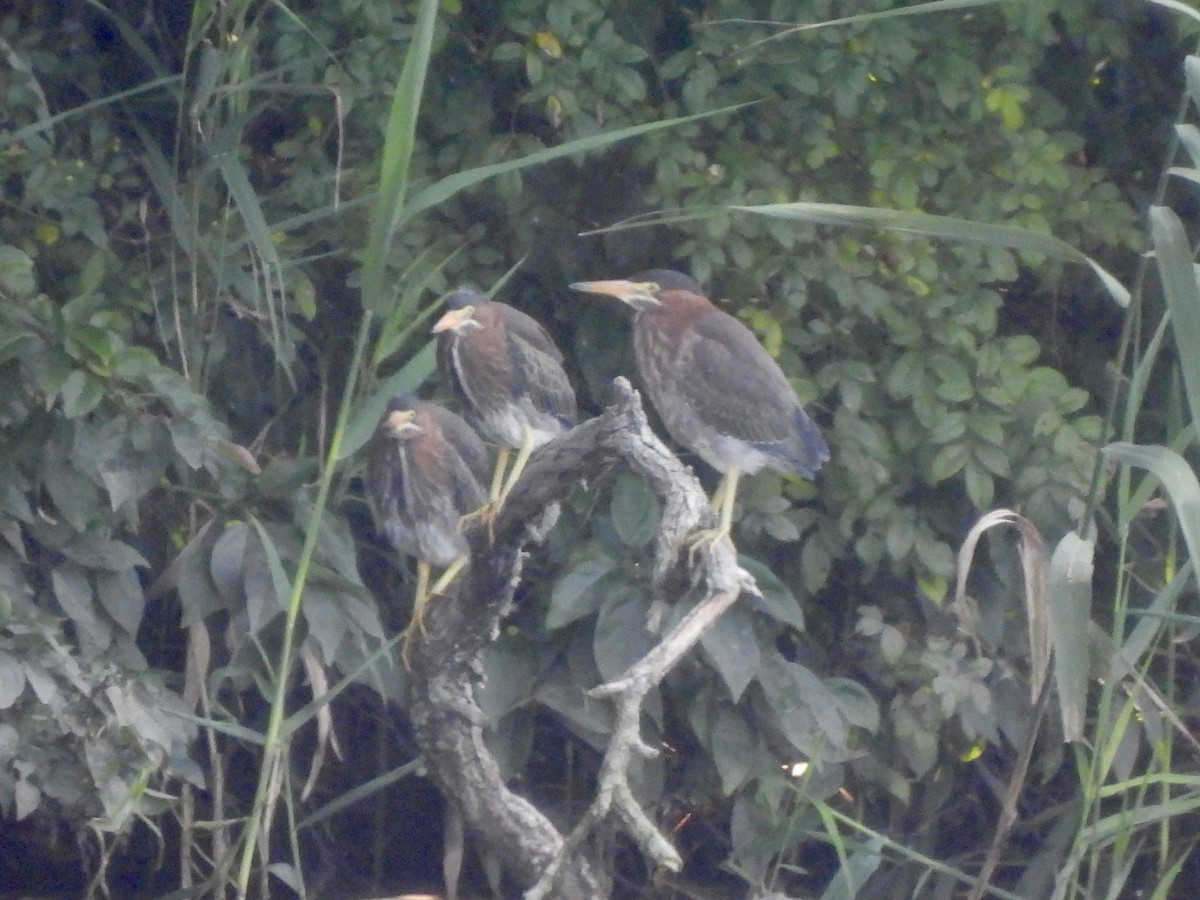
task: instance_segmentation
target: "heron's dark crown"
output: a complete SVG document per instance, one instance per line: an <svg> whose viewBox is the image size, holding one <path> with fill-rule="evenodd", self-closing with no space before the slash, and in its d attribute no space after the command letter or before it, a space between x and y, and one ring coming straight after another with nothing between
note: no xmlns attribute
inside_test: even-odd
<svg viewBox="0 0 1200 900"><path fill-rule="evenodd" d="M659 286L660 291L682 290L704 297L704 291L699 282L690 276L674 270L664 269L650 269L635 275L629 280L640 283L653 282Z"/></svg>
<svg viewBox="0 0 1200 900"><path fill-rule="evenodd" d="M442 301L443 305L446 309L461 309L471 305L477 307L488 300L487 296L475 288L469 285L460 287L445 296Z"/></svg>
<svg viewBox="0 0 1200 900"><path fill-rule="evenodd" d="M394 396L389 400L387 407L387 412L410 410L417 410L422 403L414 394L405 392Z"/></svg>

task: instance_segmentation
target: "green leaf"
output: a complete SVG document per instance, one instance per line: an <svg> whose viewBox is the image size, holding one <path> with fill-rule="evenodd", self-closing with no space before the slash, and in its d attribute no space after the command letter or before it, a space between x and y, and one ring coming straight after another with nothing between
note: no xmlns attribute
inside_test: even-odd
<svg viewBox="0 0 1200 900"><path fill-rule="evenodd" d="M104 569L114 572L120 572L136 567L149 568L149 562L135 549L124 543L103 538L93 533L84 533L74 538L62 548L62 553L68 558L86 567Z"/></svg>
<svg viewBox="0 0 1200 900"><path fill-rule="evenodd" d="M946 411L935 424L930 435L933 442L939 444L945 444L960 438L966 433L966 415L959 411Z"/></svg>
<svg viewBox="0 0 1200 900"><path fill-rule="evenodd" d="M36 340L29 334L18 333L0 337L0 363L6 362L11 359L16 359L30 352L37 344Z"/></svg>
<svg viewBox="0 0 1200 900"><path fill-rule="evenodd" d="M0 709L8 709L13 705L23 692L26 682L25 671L20 661L7 651L0 649Z"/></svg>
<svg viewBox="0 0 1200 900"><path fill-rule="evenodd" d="M315 476L318 468L318 461L311 457L292 458L276 457L267 464L255 481L255 485L260 495L266 498L283 500L292 497L294 493Z"/></svg>
<svg viewBox="0 0 1200 900"><path fill-rule="evenodd" d="M821 895L820 900L853 900L860 895L860 890L876 872L884 861L882 850L884 837L875 835L856 845L854 851L839 864L837 873ZM825 817L827 826L832 824L832 817Z"/></svg>
<svg viewBox="0 0 1200 900"><path fill-rule="evenodd" d="M657 534L660 512L658 499L643 480L628 472L621 472L615 481L610 508L612 522L619 538L628 548L641 548Z"/></svg>
<svg viewBox="0 0 1200 900"><path fill-rule="evenodd" d="M145 598L140 581L135 570L131 567L120 571L110 572L100 572L95 575L95 585L98 598L102 606L114 620L131 636L136 636L145 610Z"/></svg>
<svg viewBox="0 0 1200 900"><path fill-rule="evenodd" d="M36 291L36 282L33 270L33 261L24 251L10 245L0 245L0 293L8 296L4 299L13 299L30 296Z"/></svg>
<svg viewBox="0 0 1200 900"><path fill-rule="evenodd" d="M547 630L556 630L578 619L592 614L599 609L603 596L594 590L599 582L615 568L616 562L605 556L587 560L574 567L560 578L553 588L544 626Z"/></svg>
<svg viewBox="0 0 1200 900"><path fill-rule="evenodd" d="M15 819L19 821L31 815L40 806L42 791L36 786L24 778L19 778L13 786L14 808Z"/></svg>
<svg viewBox="0 0 1200 900"><path fill-rule="evenodd" d="M754 769L757 760L758 742L753 726L739 709L731 703L718 703L712 719L712 725L708 738L708 749L721 781L722 790L726 796L732 795L744 783Z"/></svg>
<svg viewBox="0 0 1200 900"><path fill-rule="evenodd" d="M804 542L801 554L801 570L805 588L810 594L814 594L824 586L834 563L825 542L817 537L811 537Z"/></svg>
<svg viewBox="0 0 1200 900"><path fill-rule="evenodd" d="M734 605L701 636L701 644L710 660L724 681L733 702L737 702L750 682L757 676L761 663L761 655L752 615L742 607Z"/></svg>
<svg viewBox="0 0 1200 900"><path fill-rule="evenodd" d="M91 254L80 273L79 282L75 299L90 297L101 285L105 276L107 253L98 249Z"/></svg>
<svg viewBox="0 0 1200 900"><path fill-rule="evenodd" d="M800 664L787 661L776 655L766 657L757 677L769 705L774 714L774 724L795 749L809 758L819 755L827 763L846 758L848 734L846 723L838 710L837 698L815 674Z"/></svg>
<svg viewBox="0 0 1200 900"><path fill-rule="evenodd" d="M968 496L978 509L987 509L991 506L994 495L994 480L992 476L986 469L973 460L965 466L964 472L966 489Z"/></svg>
<svg viewBox="0 0 1200 900"><path fill-rule="evenodd" d="M63 405L63 413L69 418L76 418L86 415L97 407L104 397L103 389L99 382L84 371L76 369L70 373L60 389Z"/></svg>
<svg viewBox="0 0 1200 900"><path fill-rule="evenodd" d="M928 479L931 484L936 484L955 475L964 468L970 456L970 446L964 442L956 442L942 447L934 457L929 466Z"/></svg>
<svg viewBox="0 0 1200 900"><path fill-rule="evenodd" d="M51 581L55 595L63 611L73 622L81 639L99 649L105 649L111 642L111 632L100 622L95 610L93 589L85 570L76 564L68 562L54 568L51 572Z"/></svg>
<svg viewBox="0 0 1200 900"><path fill-rule="evenodd" d="M970 399L974 394L970 373L965 365L961 361L944 357L934 357L931 361L931 366L940 380L935 392L942 398L952 402L963 402Z"/></svg>
<svg viewBox="0 0 1200 900"><path fill-rule="evenodd" d="M902 399L912 396L922 389L924 379L926 354L911 350L903 353L889 371L886 381L887 390L892 397Z"/></svg>
<svg viewBox="0 0 1200 900"><path fill-rule="evenodd" d="M953 575L955 565L953 552L947 544L932 537L926 533L918 533L915 543L915 549L918 557L921 561L932 573L946 577Z"/></svg>
<svg viewBox="0 0 1200 900"><path fill-rule="evenodd" d="M489 644L484 652L484 671L488 674L482 685L476 687L476 700L489 721L498 722L503 716L527 703L538 683L539 675L537 649L526 635L503 635L498 639Z"/></svg>
<svg viewBox="0 0 1200 900"><path fill-rule="evenodd" d="M327 665L332 665L341 642L347 631L348 621L336 594L310 585L304 592L302 609L310 634L320 647Z"/></svg>
<svg viewBox="0 0 1200 900"><path fill-rule="evenodd" d="M179 565L178 589L181 611L180 625L185 628L203 620L212 613L223 608L223 603L214 583L209 566L200 546L189 544Z"/></svg>
<svg viewBox="0 0 1200 900"><path fill-rule="evenodd" d="M258 624L265 621L274 611L287 609L291 592L291 583L285 572L275 543L264 525L255 517L250 520L259 539L258 543L248 542L246 548L246 576L245 581L248 611L255 607L255 600L260 599L258 591L251 589L261 576L258 567L260 556L256 550L261 550L261 559L265 562L268 581L262 586L260 616L258 621L251 615L251 629L256 630Z"/></svg>
<svg viewBox="0 0 1200 900"><path fill-rule="evenodd" d="M646 595L628 586L622 586L605 598L597 619L593 641L593 651L597 667L604 681L616 680L633 664L638 661L656 645L656 637L648 631L649 600Z"/></svg>
<svg viewBox="0 0 1200 900"><path fill-rule="evenodd" d="M835 678L824 678L825 685L831 689L838 699L838 709L851 726L859 727L871 732L877 731L880 724L880 713L877 701L871 693L861 684L848 678ZM887 629L883 629L881 641L886 641Z"/></svg>
<svg viewBox="0 0 1200 900"><path fill-rule="evenodd" d="M210 559L209 573L212 581L225 607L236 610L241 606L245 591L244 578L249 527L245 522L237 521L229 524L219 536L213 546Z"/></svg>
<svg viewBox="0 0 1200 900"><path fill-rule="evenodd" d="M885 539L888 554L894 561L902 561L912 549L915 538L915 532L911 521L898 517L893 517L888 524Z"/></svg>
<svg viewBox="0 0 1200 900"><path fill-rule="evenodd" d="M799 602L793 593L774 573L768 566L753 558L739 555L738 564L753 576L762 594L761 598L751 595L750 602L755 608L776 620L802 632L805 628L804 614Z"/></svg>

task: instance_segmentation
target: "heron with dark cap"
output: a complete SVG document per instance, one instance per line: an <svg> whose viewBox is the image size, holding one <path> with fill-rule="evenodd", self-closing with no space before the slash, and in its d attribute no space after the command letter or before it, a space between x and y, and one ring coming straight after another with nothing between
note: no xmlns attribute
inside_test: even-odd
<svg viewBox="0 0 1200 900"><path fill-rule="evenodd" d="M673 270L653 269L627 279L572 283L575 290L617 297L636 311L633 326L634 351L641 381L672 438L724 474L711 500L720 525L692 537L693 548L729 537L739 477L766 468L811 479L830 454L820 430L805 411L783 371L746 326L711 303L695 279Z"/></svg>
<svg viewBox="0 0 1200 900"><path fill-rule="evenodd" d="M469 561L469 549L460 524L461 517L485 504L489 454L473 428L459 416L439 406L404 394L391 400L369 443L365 486L377 525L395 551L417 558L418 578L411 621L423 632L426 604L448 587ZM431 588L429 583L433 567L444 570Z"/></svg>
<svg viewBox="0 0 1200 900"><path fill-rule="evenodd" d="M490 517L498 511L520 477L532 452L576 424L576 399L562 364L564 358L546 330L536 320L511 306L491 299L474 288L460 288L442 299L445 311L432 330L439 335L438 360L439 370L451 382L470 419L484 439L500 447L489 491ZM505 473L512 451L517 453L510 472Z"/></svg>

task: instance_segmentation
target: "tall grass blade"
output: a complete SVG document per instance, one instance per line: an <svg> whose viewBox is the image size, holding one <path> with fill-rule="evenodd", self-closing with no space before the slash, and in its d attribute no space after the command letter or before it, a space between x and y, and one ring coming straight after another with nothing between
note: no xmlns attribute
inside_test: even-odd
<svg viewBox="0 0 1200 900"><path fill-rule="evenodd" d="M1200 294L1190 246L1182 223L1177 214L1168 207L1155 206L1150 208L1149 215L1156 260L1168 306L1192 422L1200 422Z"/></svg>
<svg viewBox="0 0 1200 900"><path fill-rule="evenodd" d="M1194 863L1196 849L1198 841L1194 840L1187 844L1184 850L1177 854L1176 858L1170 867L1159 876L1159 880L1149 900L1166 900L1178 896L1173 890L1176 880L1179 876L1185 864Z"/></svg>
<svg viewBox="0 0 1200 900"><path fill-rule="evenodd" d="M1052 640L1054 652L1054 669L1065 739L1069 741L1083 741L1086 721L1087 680L1089 665L1088 640L1092 586L1094 543L1071 531L1062 538L1050 559L1050 608Z"/></svg>
<svg viewBox="0 0 1200 900"><path fill-rule="evenodd" d="M882 852L883 842L882 837L874 837L869 839L842 860L839 873L835 876L821 896L821 900L854 900L868 880L874 875L884 859ZM829 820L827 827L834 824Z"/></svg>
<svg viewBox="0 0 1200 900"><path fill-rule="evenodd" d="M264 271L261 294L270 326L275 360L282 362L292 355L285 345L286 313L284 308L285 286L283 279L283 265L271 236L258 196L250 182L247 172L233 152L223 151L216 155L216 165L244 222L255 252L262 262Z"/></svg>
<svg viewBox="0 0 1200 900"><path fill-rule="evenodd" d="M1193 814L1200 809L1200 792L1191 791L1165 802L1154 804L1147 804L1115 813L1082 828L1080 838L1084 843L1101 846L1118 839L1137 828L1152 825Z"/></svg>
<svg viewBox="0 0 1200 900"><path fill-rule="evenodd" d="M165 88L178 85L182 80L182 76L172 75L152 80L144 84L75 106L62 112L51 115L48 119L28 125L9 133L0 134L0 151L10 145L26 141L40 133L49 130L59 123L71 118L83 115L95 109L116 103Z"/></svg>
<svg viewBox="0 0 1200 900"><path fill-rule="evenodd" d="M1185 60L1184 64L1185 78L1188 93L1193 103L1200 107L1200 57L1193 55L1189 55Z"/></svg>
<svg viewBox="0 0 1200 900"><path fill-rule="evenodd" d="M1124 309L1130 302L1130 293L1117 279L1090 257L1063 241L1049 235L1014 226L982 223L970 220L918 212L851 205L811 202L778 203L777 204L714 206L653 213L632 221L592 230L586 234L599 234L655 225L672 225L709 218L732 211L842 227L867 227L1006 248L1088 265L1097 276L1112 299Z"/></svg>
<svg viewBox="0 0 1200 900"><path fill-rule="evenodd" d="M367 248L363 260L362 298L364 309L370 312L379 312L384 300L383 278L398 219L404 207L417 124L429 62L438 5L437 0L421 0L411 40L395 93L386 129L381 164L379 191L370 219Z"/></svg>
<svg viewBox="0 0 1200 900"><path fill-rule="evenodd" d="M1149 2L1185 15L1200 23L1200 12L1180 0L1149 0Z"/></svg>
<svg viewBox="0 0 1200 900"><path fill-rule="evenodd" d="M376 390L355 410L349 423L337 458L341 460L350 457L368 441L384 411L390 398L400 393L411 393L416 391L432 373L436 366L436 341L430 341L399 370L379 384Z"/></svg>
<svg viewBox="0 0 1200 900"><path fill-rule="evenodd" d="M1129 294L1112 275L1092 259L1069 244L1053 236L1010 225L984 223L914 211L893 210L849 205L805 202L751 206L733 206L729 208L756 214L807 221L817 224L876 227L883 229L1007 248L1022 252L1042 254L1052 258L1090 265L1116 303L1124 307L1129 304Z"/></svg>
<svg viewBox="0 0 1200 900"><path fill-rule="evenodd" d="M954 602L961 623L973 634L978 627L978 611L968 601L966 587L978 540L988 529L1002 525L1010 525L1016 528L1020 538L1019 551L1024 581L1024 596L1030 647L1030 683L1031 697L1035 704L1049 671L1053 628L1050 608L1052 595L1048 585L1049 563L1044 542L1035 525L1028 519L1008 509L996 509L988 512L975 523L964 538L957 557L957 574Z"/></svg>
<svg viewBox="0 0 1200 900"><path fill-rule="evenodd" d="M1200 130L1195 125L1188 123L1180 123L1175 126L1176 137L1190 158L1193 166L1200 166Z"/></svg>
<svg viewBox="0 0 1200 900"><path fill-rule="evenodd" d="M1119 659L1131 671L1139 668L1145 655L1149 650L1164 621L1168 619L1175 620L1171 612L1185 589L1193 584L1194 569L1192 560L1188 559L1180 568L1168 584L1158 592L1150 606L1140 611L1140 620L1122 646Z"/></svg>
<svg viewBox="0 0 1200 900"><path fill-rule="evenodd" d="M462 191L497 176L574 154L597 150L626 139L683 124L732 112L748 105L744 103L686 116L627 127L578 139L556 146L537 151L517 159L486 165L447 176L415 194L406 206L396 224L402 223L424 210L443 203Z"/></svg>
<svg viewBox="0 0 1200 900"><path fill-rule="evenodd" d="M737 52L743 54L761 45L786 38L796 34L830 27L853 24L862 24L900 16L919 15L941 12L961 11L981 6L1012 2L1012 0L928 0L928 2L914 4L900 8L857 14L819 22L794 25L768 37L755 41ZM780 25L784 23L740 19L711 21L708 26L751 25Z"/></svg>
<svg viewBox="0 0 1200 900"><path fill-rule="evenodd" d="M1115 442L1101 449L1103 454L1121 463L1146 469L1158 478L1165 489L1175 509L1177 518L1187 546L1189 558L1193 560L1200 559L1200 482L1185 460L1176 452L1168 448L1155 445L1140 445L1124 442Z"/></svg>
<svg viewBox="0 0 1200 900"><path fill-rule="evenodd" d="M1154 333L1142 352L1130 376L1125 405L1124 435L1134 435L1138 416L1143 407L1143 402L1158 360L1169 324L1168 317L1162 317Z"/></svg>

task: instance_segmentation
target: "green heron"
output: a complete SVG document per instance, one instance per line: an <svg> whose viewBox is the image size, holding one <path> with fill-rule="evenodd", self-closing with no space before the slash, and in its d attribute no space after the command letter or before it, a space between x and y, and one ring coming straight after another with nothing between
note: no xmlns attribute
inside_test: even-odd
<svg viewBox="0 0 1200 900"><path fill-rule="evenodd" d="M576 398L562 366L562 355L544 328L533 318L472 288L461 288L444 297L445 312L432 329L439 336L438 367L451 382L481 436L500 447L489 495L492 516L499 509L519 478L532 451L570 428L576 421ZM518 453L506 481L505 471L512 450Z"/></svg>
<svg viewBox="0 0 1200 900"><path fill-rule="evenodd" d="M392 398L370 442L366 470L367 494L378 526L394 549L418 559L418 578L412 620L422 631L426 603L449 585L468 561L468 546L460 528L460 517L480 507L486 500L484 484L488 474L487 450L473 428L457 415L441 407L405 394ZM445 568L443 573L431 589L429 582L432 567Z"/></svg>
<svg viewBox="0 0 1200 900"><path fill-rule="evenodd" d="M711 501L719 516L719 528L696 535L692 544L715 543L730 534L739 474L752 474L765 467L811 479L830 454L825 440L802 406L782 370L746 326L708 301L695 279L675 271L654 268L629 279L574 283L572 289L617 297L636 310L633 329L635 355L641 379L670 436L724 475Z"/></svg>

